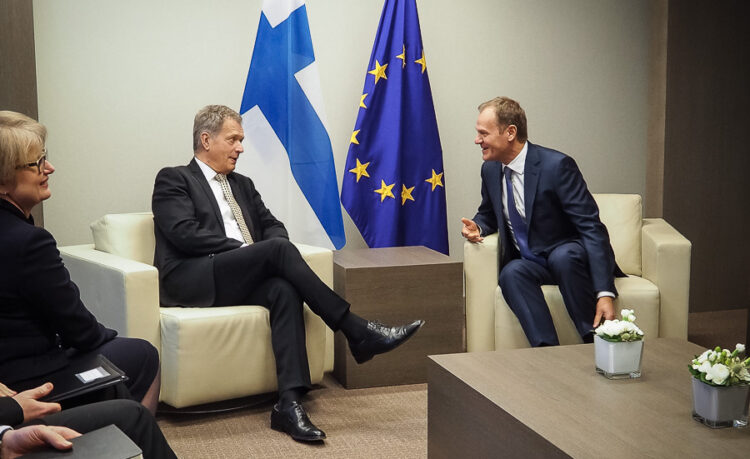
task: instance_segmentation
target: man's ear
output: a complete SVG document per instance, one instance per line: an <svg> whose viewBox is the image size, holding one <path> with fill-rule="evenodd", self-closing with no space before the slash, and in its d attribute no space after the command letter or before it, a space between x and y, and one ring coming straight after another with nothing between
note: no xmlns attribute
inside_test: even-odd
<svg viewBox="0 0 750 459"><path fill-rule="evenodd" d="M517 128L515 125L511 125L507 127L508 135L508 141L511 142L515 140L517 132Z"/></svg>
<svg viewBox="0 0 750 459"><path fill-rule="evenodd" d="M200 136L201 142L202 147L203 145L204 150L209 150L210 138L210 133L203 131Z"/></svg>

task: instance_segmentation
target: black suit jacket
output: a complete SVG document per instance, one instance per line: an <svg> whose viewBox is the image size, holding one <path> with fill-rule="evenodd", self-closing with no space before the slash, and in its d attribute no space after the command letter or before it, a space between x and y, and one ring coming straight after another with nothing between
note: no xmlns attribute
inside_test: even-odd
<svg viewBox="0 0 750 459"><path fill-rule="evenodd" d="M12 397L0 397L0 425L16 426L22 423L24 419L23 410L19 403L15 401Z"/></svg>
<svg viewBox="0 0 750 459"><path fill-rule="evenodd" d="M528 228L528 243L532 252L546 258L554 248L566 242L579 241L586 250L594 291L610 291L616 294L614 276L624 276L616 264L606 228L599 219L599 210L574 160L564 153L529 143L524 172L524 191L526 220ZM504 191L502 184L502 166L500 162L488 161L482 165L482 200L474 220L481 229L483 235L495 233L500 228L501 250L499 257L500 271L505 264L518 255L504 217L502 199Z"/></svg>
<svg viewBox="0 0 750 459"><path fill-rule="evenodd" d="M154 216L156 245L154 265L159 269L161 303L165 306L211 306L215 298L213 259L215 254L238 248L242 245L238 240L227 237L217 202L201 169L194 158L187 166L163 168L156 177L152 201L152 209ZM284 225L274 217L264 204L252 181L248 177L233 172L226 175L235 199L242 210L243 216L255 242L277 237L289 238Z"/></svg>
<svg viewBox="0 0 750 459"><path fill-rule="evenodd" d="M102 326L81 302L78 288L71 280L51 234L42 228L35 227L31 219L27 219L16 207L0 198L0 381L12 387L13 382L43 375L67 365L66 348L74 348L86 351L94 349L115 337L116 332Z"/></svg>

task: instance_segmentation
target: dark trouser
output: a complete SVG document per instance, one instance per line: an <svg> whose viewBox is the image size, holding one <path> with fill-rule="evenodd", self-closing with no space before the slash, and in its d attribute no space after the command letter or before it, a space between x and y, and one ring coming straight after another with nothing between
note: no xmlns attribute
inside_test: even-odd
<svg viewBox="0 0 750 459"><path fill-rule="evenodd" d="M176 458L152 415L141 404L131 400L110 400L68 409L31 422L28 424L44 424L52 426L64 426L72 429L80 433L86 433L113 424L115 425L141 448L145 459L154 458Z"/></svg>
<svg viewBox="0 0 750 459"><path fill-rule="evenodd" d="M543 295L541 286L547 284L558 285L566 308L578 332L582 337L586 337L591 333L596 307L596 297L590 275L586 252L580 243L572 242L560 245L551 252L547 260L547 268L529 260L515 259L504 265L499 275L499 284L506 302L517 317L532 347L559 344L550 312Z"/></svg>
<svg viewBox="0 0 750 459"><path fill-rule="evenodd" d="M214 306L225 306L241 304L259 304L269 309L273 351L275 356L279 391L297 388L308 390L311 386L305 339L302 301L306 302L314 313L321 317L328 326L335 331L350 305L324 284L309 267L295 246L286 239L277 238L258 242L248 246L215 255L214 268L216 295Z"/></svg>

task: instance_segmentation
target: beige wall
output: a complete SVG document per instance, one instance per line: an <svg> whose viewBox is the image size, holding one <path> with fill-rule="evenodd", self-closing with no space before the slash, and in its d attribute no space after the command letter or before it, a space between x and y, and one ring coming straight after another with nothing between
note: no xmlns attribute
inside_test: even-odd
<svg viewBox="0 0 750 459"><path fill-rule="evenodd" d="M193 114L204 104L219 103L239 107L259 18L261 0L188 1L34 0L34 11L40 120L50 128L48 146L57 169L52 182L54 196L45 207L45 224L62 245L90 242L89 223L104 213L149 210L154 175L163 166L187 163L191 156L191 127ZM444 154L451 254L461 259L460 216L472 217L479 201L481 155L473 141L477 103L497 95L516 97L528 111L531 141L559 149L576 158L593 192L645 192L647 139L650 13L648 0L464 0L419 0L419 14ZM383 1L308 0L308 14L319 67L339 181ZM361 237L345 215L348 247L363 247Z"/></svg>

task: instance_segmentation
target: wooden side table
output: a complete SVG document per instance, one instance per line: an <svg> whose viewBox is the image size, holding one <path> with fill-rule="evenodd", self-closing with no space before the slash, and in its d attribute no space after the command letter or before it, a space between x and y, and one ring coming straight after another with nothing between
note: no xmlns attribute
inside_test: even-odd
<svg viewBox="0 0 750 459"><path fill-rule="evenodd" d="M369 320L375 320L388 325L399 325L418 319L425 319L425 325L408 341L398 348L360 365L352 357L345 337L339 331L335 337L334 375L345 388L355 388L420 383L427 382L427 355L463 352L465 348L464 326L465 322L463 295L463 264L424 246L369 249L357 249L334 252L334 290L351 304L351 311Z"/></svg>

